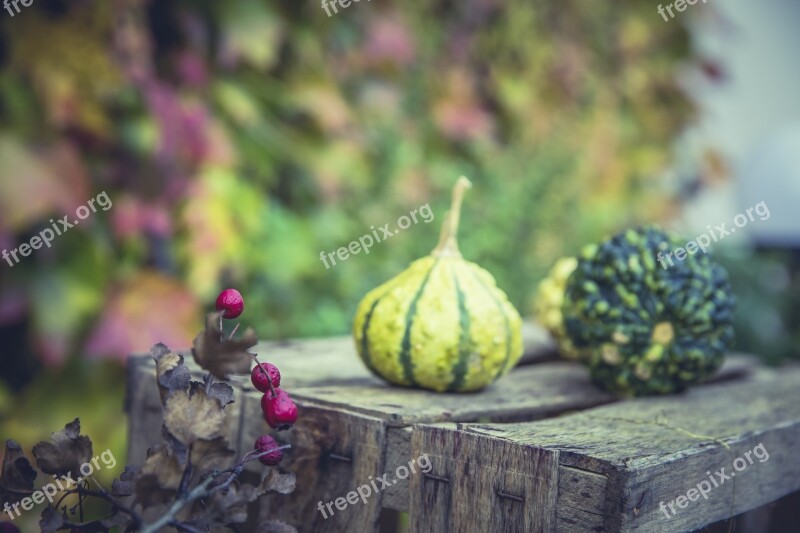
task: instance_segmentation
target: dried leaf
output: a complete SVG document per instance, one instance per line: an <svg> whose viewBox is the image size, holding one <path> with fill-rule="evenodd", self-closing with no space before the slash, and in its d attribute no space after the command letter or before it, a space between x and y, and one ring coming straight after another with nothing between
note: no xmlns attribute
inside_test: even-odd
<svg viewBox="0 0 800 533"><path fill-rule="evenodd" d="M41 518L39 522L40 528L42 533L54 533L63 526L63 518L54 507L47 506L41 514Z"/></svg>
<svg viewBox="0 0 800 533"><path fill-rule="evenodd" d="M179 486L183 474L183 470L176 457L171 453L171 449L166 444L159 444L148 450L148 456L135 481L135 501L145 507L162 504L172 500Z"/></svg>
<svg viewBox="0 0 800 533"><path fill-rule="evenodd" d="M264 477L258 486L247 484L237 486L232 484L225 492L217 492L203 505L195 505L192 513L201 513L204 518L214 523L230 524L235 523L241 523L247 520L247 506L268 492L277 492L281 494L288 494L294 491L296 478L295 473L281 473L274 469L270 469L269 473Z"/></svg>
<svg viewBox="0 0 800 533"><path fill-rule="evenodd" d="M222 382L214 382L208 390L208 397L217 399L220 403L222 407L235 402L234 394L234 390L228 383ZM206 387L209 377L206 373L203 378L203 383L197 382L191 382L191 387L193 391L196 387Z"/></svg>
<svg viewBox="0 0 800 533"><path fill-rule="evenodd" d="M44 441L36 444L32 450L40 470L51 475L61 475L73 473L77 475L80 471L80 467L92 459L92 442L87 436L80 435L80 421L77 417L73 422L67 424L63 430L52 434L50 442Z"/></svg>
<svg viewBox="0 0 800 533"><path fill-rule="evenodd" d="M180 442L188 446L199 439L212 440L223 435L225 417L223 409L219 401L213 398L209 398L202 387L194 389L192 396L185 392L176 392L166 400L164 418L164 425L172 436Z"/></svg>
<svg viewBox="0 0 800 533"><path fill-rule="evenodd" d="M209 313L206 318L206 327L194 340L192 352L197 364L219 379L227 379L228 374L249 374L254 355L246 351L258 342L253 328L248 328L239 339L229 339L222 335L219 324L220 313Z"/></svg>
<svg viewBox="0 0 800 533"><path fill-rule="evenodd" d="M283 473L271 468L268 473L263 478L257 489L260 496L269 492L276 492L282 494L290 494L295 490L296 482L296 476L293 472Z"/></svg>
<svg viewBox="0 0 800 533"><path fill-rule="evenodd" d="M0 474L0 503L14 503L33 492L34 486L34 481L37 477L37 473L28 460L24 456L20 445L14 441L9 439L6 443L5 453Z"/></svg>
<svg viewBox="0 0 800 533"><path fill-rule="evenodd" d="M209 391L209 397L217 399L220 403L222 407L235 402L233 389L229 384L216 382L212 384Z"/></svg>
<svg viewBox="0 0 800 533"><path fill-rule="evenodd" d="M205 507L202 511L213 523L226 524L244 523L248 518L247 507L251 500L252 486L246 485L239 487L232 485L227 490L215 492L205 503ZM196 508L195 511L201 511Z"/></svg>
<svg viewBox="0 0 800 533"><path fill-rule="evenodd" d="M181 466L185 466L188 456L189 446L183 443L170 433L169 429L167 428L165 424L162 424L162 436L164 444L169 448L169 453L175 457Z"/></svg>
<svg viewBox="0 0 800 533"><path fill-rule="evenodd" d="M113 480L112 485L112 495L119 497L124 497L132 495L135 490L135 481L137 476L141 470L141 467L135 465L125 466L125 469L118 479Z"/></svg>
<svg viewBox="0 0 800 533"><path fill-rule="evenodd" d="M179 354L171 352L164 344L159 343L151 348L151 353L156 362L157 378L162 401L163 403L174 391L184 391L188 388L191 378L189 369L185 366L183 357Z"/></svg>
<svg viewBox="0 0 800 533"><path fill-rule="evenodd" d="M216 469L221 470L229 467L235 455L235 451L229 448L227 438L220 437L213 440L198 440L192 445L191 452L191 459L197 473L203 474L212 471Z"/></svg>

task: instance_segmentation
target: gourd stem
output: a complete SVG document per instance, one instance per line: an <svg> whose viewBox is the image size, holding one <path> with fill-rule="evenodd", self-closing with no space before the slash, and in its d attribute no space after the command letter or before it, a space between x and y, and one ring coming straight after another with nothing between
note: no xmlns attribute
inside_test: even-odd
<svg viewBox="0 0 800 533"><path fill-rule="evenodd" d="M460 218L460 214L461 206L465 192L473 185L465 176L460 176L453 188L452 195L451 209L447 214L443 223L438 244L431 254L435 256L441 256L461 257L457 242L457 236Z"/></svg>

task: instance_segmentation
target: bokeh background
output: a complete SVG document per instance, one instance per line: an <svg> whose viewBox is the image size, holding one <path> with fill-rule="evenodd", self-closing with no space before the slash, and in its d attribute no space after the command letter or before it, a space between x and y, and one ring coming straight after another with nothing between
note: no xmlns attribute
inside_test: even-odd
<svg viewBox="0 0 800 533"><path fill-rule="evenodd" d="M536 285L556 259L625 226L657 221L693 237L764 200L772 215L715 245L714 251L730 270L739 302L736 349L758 354L769 364L800 357L800 260L800 70L798 64L800 5L795 1L711 0L665 21L650 1L581 2L569 0L363 0L329 17L317 1L212 0L35 0L32 6L0 17L0 248L13 249L104 190L113 203L12 267L0 261L0 436L30 445L79 415L97 450L112 449L121 464L99 477L108 482L124 463L126 422L122 412L125 356L159 342L187 348L220 288L239 287L248 304L242 319L266 339L346 334L360 297L433 248L455 178L465 173L475 184L464 205L460 241L464 255L491 271L522 314L529 315ZM319 257L428 202L435 222L415 226L327 270Z"/></svg>

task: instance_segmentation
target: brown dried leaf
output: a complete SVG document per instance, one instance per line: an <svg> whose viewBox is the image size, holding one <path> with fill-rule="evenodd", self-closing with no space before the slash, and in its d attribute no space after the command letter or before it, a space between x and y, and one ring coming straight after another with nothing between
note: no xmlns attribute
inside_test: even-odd
<svg viewBox="0 0 800 533"><path fill-rule="evenodd" d="M239 488L232 484L227 490L214 492L212 496L206 501L206 505L203 511L206 517L215 523L224 524L244 523L248 518L247 507L251 500L252 487L248 485Z"/></svg>
<svg viewBox="0 0 800 533"><path fill-rule="evenodd" d="M191 452L191 460L196 472L200 474L206 473L215 470L222 470L231 466L232 461L235 456L235 452L228 447L227 438L220 437L213 440L198 440L192 445Z"/></svg>
<svg viewBox="0 0 800 533"><path fill-rule="evenodd" d="M6 442L5 453L0 474L0 503L14 503L33 492L34 486L34 481L37 477L37 473L28 460L24 456L20 445L9 438Z"/></svg>
<svg viewBox="0 0 800 533"><path fill-rule="evenodd" d="M168 398L166 402L164 416L164 425L172 436L181 443L188 446L197 440L212 440L223 435L225 424L225 417L223 409L219 401L208 397L203 388L197 387L191 396L186 392L178 391Z"/></svg>
<svg viewBox="0 0 800 533"><path fill-rule="evenodd" d="M268 473L266 474L257 488L258 496L271 492L276 492L282 494L290 494L295 490L296 482L296 475L292 472L282 473L275 469L270 469Z"/></svg>
<svg viewBox="0 0 800 533"><path fill-rule="evenodd" d="M157 377L162 403L175 391L184 391L188 388L191 378L189 369L185 366L183 356L170 351L164 344L159 343L151 348L151 353L156 362Z"/></svg>
<svg viewBox="0 0 800 533"><path fill-rule="evenodd" d="M209 313L206 318L206 327L194 340L192 352L196 362L203 368L219 379L227 379L229 374L249 374L254 355L246 351L257 343L256 334L252 328L248 328L239 339L229 339L221 334L219 323L220 313Z"/></svg>
<svg viewBox="0 0 800 533"><path fill-rule="evenodd" d="M268 492L277 492L281 494L288 494L294 491L296 478L294 473L281 473L271 468L258 486L243 484L239 486L232 485L225 491L216 492L206 503L203 507L195 505L192 513L201 513L204 518L216 523L228 524L233 523L241 523L247 520L247 506Z"/></svg>
<svg viewBox="0 0 800 533"><path fill-rule="evenodd" d="M148 456L141 470L136 478L135 485L136 502L146 507L165 503L172 500L179 486L183 474L183 470L178 460L167 445L159 444L148 450Z"/></svg>
<svg viewBox="0 0 800 533"><path fill-rule="evenodd" d="M77 417L73 422L67 424L63 430L52 434L50 442L44 441L36 444L32 450L40 470L50 475L78 474L81 466L92 459L92 441L86 436L80 435L80 421Z"/></svg>
<svg viewBox="0 0 800 533"><path fill-rule="evenodd" d="M234 391L232 387L227 383L219 381L212 383L208 391L209 397L217 399L223 407L235 402ZM192 382L192 387L199 386L206 387L209 377L207 374L203 376L203 383L196 382Z"/></svg>
<svg viewBox="0 0 800 533"><path fill-rule="evenodd" d="M132 465L126 467L119 479L112 480L112 495L119 497L124 497L132 495L135 491L135 484L136 478L141 470L140 466Z"/></svg>
<svg viewBox="0 0 800 533"><path fill-rule="evenodd" d="M183 443L171 434L165 424L162 424L162 434L163 442L168 448L169 453L175 457L180 465L184 466L188 458L189 446Z"/></svg>

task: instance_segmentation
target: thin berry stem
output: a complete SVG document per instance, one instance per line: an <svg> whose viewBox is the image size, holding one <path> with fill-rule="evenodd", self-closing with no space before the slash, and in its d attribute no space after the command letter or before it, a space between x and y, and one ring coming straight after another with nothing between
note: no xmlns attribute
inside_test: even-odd
<svg viewBox="0 0 800 533"><path fill-rule="evenodd" d="M223 323L223 319L225 314L225 310L224 309L220 312L219 316L219 320L220 338L221 342L224 338Z"/></svg>
<svg viewBox="0 0 800 533"><path fill-rule="evenodd" d="M277 395L275 389L273 385L272 380L267 371L263 367L259 361L257 355L254 354L254 359L258 367L261 371L267 378L268 383L274 399Z"/></svg>
<svg viewBox="0 0 800 533"><path fill-rule="evenodd" d="M237 323L234 328L230 334L228 338L230 339L233 338L234 335L238 329L240 325L240 323Z"/></svg>

